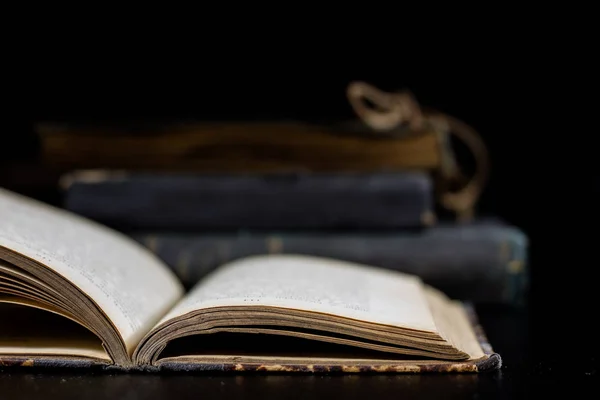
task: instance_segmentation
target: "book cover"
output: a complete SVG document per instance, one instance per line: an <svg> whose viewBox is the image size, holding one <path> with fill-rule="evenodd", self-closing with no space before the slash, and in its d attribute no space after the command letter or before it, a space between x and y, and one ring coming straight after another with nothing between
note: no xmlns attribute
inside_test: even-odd
<svg viewBox="0 0 600 400"><path fill-rule="evenodd" d="M64 206L68 210L121 230L287 229L419 228L430 225L434 220L434 203L431 179L426 173L417 172L358 174L313 174L221 175L122 173L111 171L85 171L69 175L62 180L66 188Z"/></svg>

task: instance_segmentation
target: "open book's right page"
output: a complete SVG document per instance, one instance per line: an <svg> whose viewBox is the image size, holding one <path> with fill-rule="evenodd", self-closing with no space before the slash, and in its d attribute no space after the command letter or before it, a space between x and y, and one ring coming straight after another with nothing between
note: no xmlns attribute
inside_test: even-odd
<svg viewBox="0 0 600 400"><path fill-rule="evenodd" d="M155 364L167 370L272 371L421 372L425 371L470 372L499 368L501 358L492 352L472 313L465 310L465 305L448 299L442 294L430 288L415 276L331 259L301 255L264 255L245 258L222 266L196 285L161 321L154 331L163 329L173 337L174 326L190 335L195 323L202 325L196 332L206 333L215 326L210 322L223 320L224 331L281 334L285 331L293 337L306 337L336 344L350 344L343 335L352 331L349 326L360 327L351 351L319 351L311 352L309 344L304 352L290 353L289 343L266 340L263 347L252 348L248 337L238 342L228 336L233 346L242 342L249 348L227 351L227 342L216 352L210 348L193 348L193 342L182 342L161 354L155 353ZM307 318L299 320L298 328L328 331L334 335L328 338L318 332L293 332L293 319L299 316L298 311L333 316L329 319L315 316L315 325L306 324ZM398 333L396 352L390 347L366 344L370 340L394 341L391 331ZM271 307L290 310L273 312L271 322L265 309ZM413 353L411 346L428 350L429 355ZM282 318L281 330L272 328L277 318ZM465 358L452 358L458 350L465 353ZM344 326L339 317L355 321ZM198 345L210 337L196 338ZM230 325L237 323L247 326L243 329ZM365 354L364 349L380 350ZM426 342L432 348L418 347ZM245 306L249 306L247 316L243 314ZM361 335L367 342L359 343Z"/></svg>
<svg viewBox="0 0 600 400"><path fill-rule="evenodd" d="M426 332L437 333L436 326L423 291L421 281L411 276L381 269L366 270L361 266L338 261L307 256L256 256L234 262L215 271L189 292L186 297L165 316L161 322L202 308L236 306L270 306L322 313L369 322L412 329Z"/></svg>

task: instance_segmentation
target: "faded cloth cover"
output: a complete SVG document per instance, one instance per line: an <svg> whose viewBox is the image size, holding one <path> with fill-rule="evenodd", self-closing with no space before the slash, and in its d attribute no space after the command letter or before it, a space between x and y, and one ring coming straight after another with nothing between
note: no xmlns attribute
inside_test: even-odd
<svg viewBox="0 0 600 400"><path fill-rule="evenodd" d="M68 210L120 230L277 229L340 228L405 228L420 227L432 223L434 202L430 178L427 174L418 172L359 174L306 174L228 175L164 174L139 173L123 174L106 171L84 171L64 178L66 190L64 207Z"/></svg>
<svg viewBox="0 0 600 400"><path fill-rule="evenodd" d="M177 362L163 363L158 367L145 368L144 372L171 372L175 373L194 372L224 372L231 373L254 372L317 373L446 373L450 372L471 373L498 370L502 364L501 356L493 351L483 329L479 324L475 310L471 304L463 303L475 333L485 356L480 359L462 362L452 361L426 360L411 361L377 360L332 360L328 362L316 364L310 358L300 359L281 359L268 364L262 363L242 364L234 362L228 363L193 363L187 362L183 359ZM133 370L125 370L115 366L102 363L97 363L72 357L26 357L4 356L0 355L0 371L12 369L38 369L42 370L61 368L114 372L118 371L127 372Z"/></svg>

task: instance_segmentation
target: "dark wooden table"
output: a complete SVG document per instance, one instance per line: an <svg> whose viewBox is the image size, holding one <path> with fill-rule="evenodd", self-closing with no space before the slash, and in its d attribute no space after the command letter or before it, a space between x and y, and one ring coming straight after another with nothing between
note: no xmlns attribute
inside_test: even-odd
<svg viewBox="0 0 600 400"><path fill-rule="evenodd" d="M565 330L538 336L549 328L552 324L536 323L527 310L504 309L479 306L478 310L481 321L495 350L503 356L504 365L500 371L488 374L408 375L207 375L88 374L74 371L17 371L4 369L0 373L0 399L66 398L87 399L217 399L232 398L261 399L265 398L304 399L317 397L334 399L431 398L502 398L537 397L565 393L574 399L587 397L598 390L598 353L585 353L585 338L571 344L571 350L561 348L557 341ZM559 347L552 351L550 346Z"/></svg>

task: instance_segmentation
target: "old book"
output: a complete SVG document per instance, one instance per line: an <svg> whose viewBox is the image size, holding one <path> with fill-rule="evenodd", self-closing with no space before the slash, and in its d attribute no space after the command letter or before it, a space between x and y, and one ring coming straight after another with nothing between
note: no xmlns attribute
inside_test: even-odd
<svg viewBox="0 0 600 400"><path fill-rule="evenodd" d="M63 177L64 197L64 208L119 230L169 230L173 231L217 229L299 229L316 228L320 229L397 228L417 228L431 225L434 221L432 184L429 175L418 172L360 174L243 174L239 175L142 173L98 170L72 172Z"/></svg>
<svg viewBox="0 0 600 400"><path fill-rule="evenodd" d="M528 236L517 227L509 225L499 220L490 218L477 220L471 223L459 224L443 221L427 229L415 231L397 230L323 231L257 231L189 233L175 232L130 232L131 236L160 257L175 273L184 286L190 287L220 265L244 257L262 254L294 254L313 255L373 266L417 275L426 283L438 288L451 297L476 303L489 303L522 306L526 301L528 289Z"/></svg>
<svg viewBox="0 0 600 400"><path fill-rule="evenodd" d="M499 368L502 359L491 348L468 306L453 300L414 276L313 256L287 255L267 255L244 258L221 266L186 293L170 269L135 241L105 227L73 214L0 189L0 319L0 366L31 366L155 370L275 371L410 372L437 371L474 372Z"/></svg>
<svg viewBox="0 0 600 400"><path fill-rule="evenodd" d="M253 172L347 171L351 172L405 169L435 169L441 166L442 157L450 157L449 149L442 150L445 143L434 130L399 138L392 134L379 136L360 123L345 123L337 125L320 124L297 121L229 122L191 121L187 122L163 122L140 124L77 124L39 123L35 129L40 139L43 159L49 165L59 166L65 169L90 169L101 168L139 170L160 170L206 172L236 172L242 170Z"/></svg>

